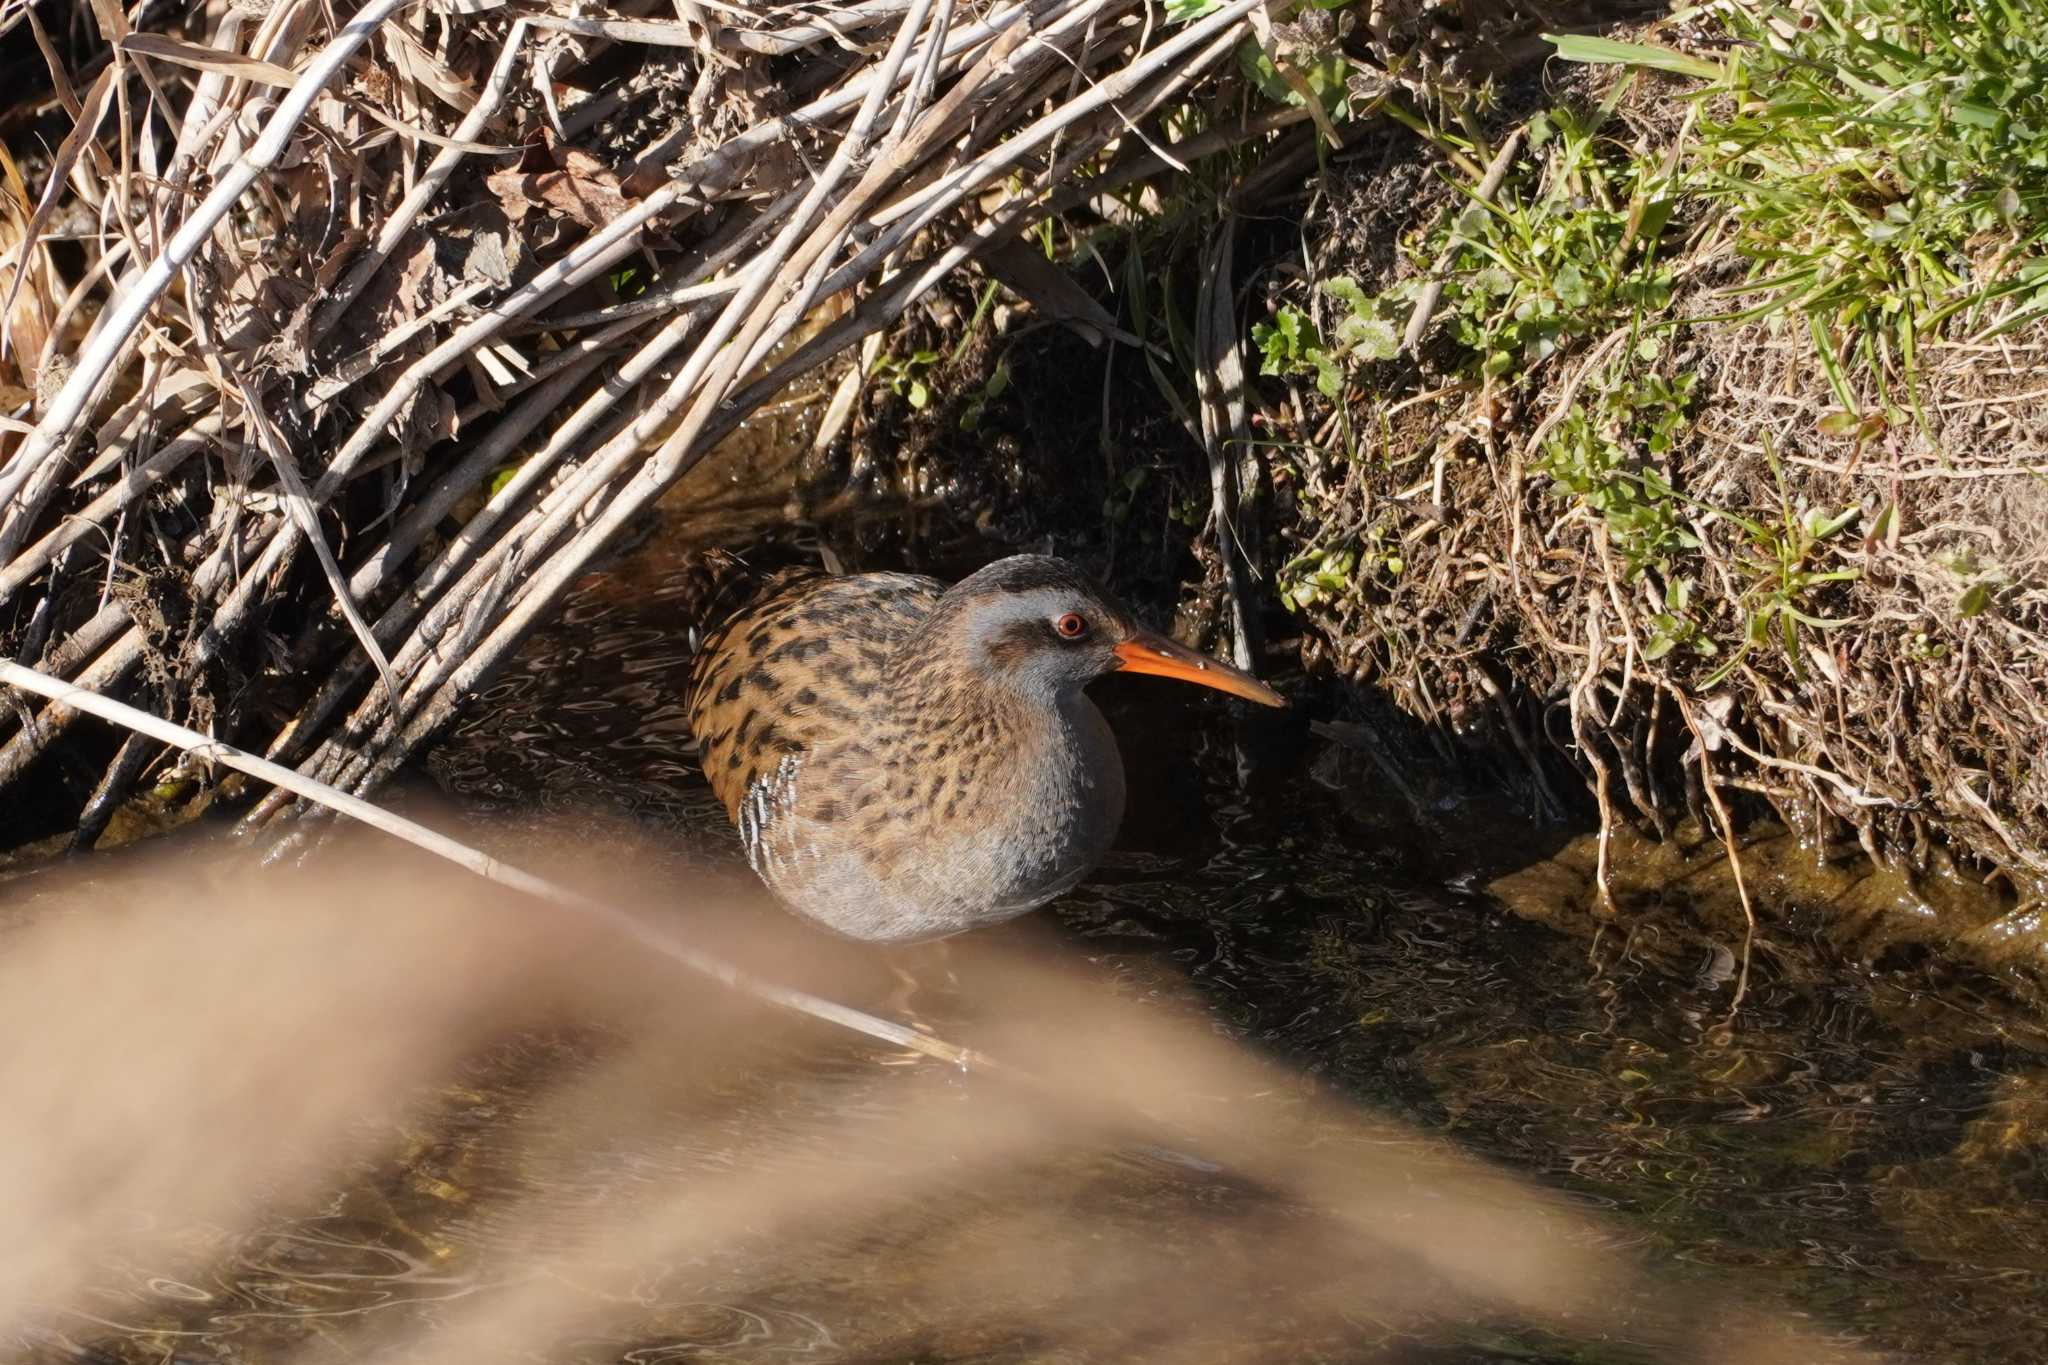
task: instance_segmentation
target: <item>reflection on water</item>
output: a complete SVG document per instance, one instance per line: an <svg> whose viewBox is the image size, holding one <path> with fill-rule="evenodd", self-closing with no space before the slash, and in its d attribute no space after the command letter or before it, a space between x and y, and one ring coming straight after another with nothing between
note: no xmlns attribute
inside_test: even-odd
<svg viewBox="0 0 2048 1365"><path fill-rule="evenodd" d="M1730 1021L1729 922L1713 863L1623 846L1623 863L1662 889L1608 928L1584 912L1584 849L1551 845L1452 792L1388 805L1359 756L1315 743L1260 766L1245 791L1221 707L1114 678L1099 690L1125 739L1133 806L1122 853L1056 911L944 946L887 954L824 941L709 870L732 865L729 837L680 746L678 605L658 574L594 584L435 765L501 852L589 878L779 977L986 1049L1039 1079L960 1074L748 1006L548 910L515 906L351 839L288 890L192 867L96 868L80 891L40 878L0 956L0 1030L40 1045L0 1065L0 1210L38 1236L0 1262L0 1327L32 1361L1825 1361L1865 1347L1920 1361L2031 1361L2048 1349L2048 1187L2041 1162L2048 1040L1985 987L1927 965L1863 970L1784 905L1773 909L1746 1007Z"/></svg>

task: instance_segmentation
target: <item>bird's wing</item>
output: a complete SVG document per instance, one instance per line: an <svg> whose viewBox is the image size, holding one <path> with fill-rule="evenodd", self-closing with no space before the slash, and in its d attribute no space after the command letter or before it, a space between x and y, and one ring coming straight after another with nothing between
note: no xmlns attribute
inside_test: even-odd
<svg viewBox="0 0 2048 1365"><path fill-rule="evenodd" d="M846 743L869 726L883 701L888 665L897 645L924 619L944 589L936 580L914 575L867 574L841 578L813 576L785 583L733 617L705 643L693 667L689 718L709 781L735 821L752 820L757 836L795 801L828 802L832 796L815 764L824 759L836 770L855 760ZM835 774L841 784L855 773ZM812 781L802 781L808 764Z"/></svg>

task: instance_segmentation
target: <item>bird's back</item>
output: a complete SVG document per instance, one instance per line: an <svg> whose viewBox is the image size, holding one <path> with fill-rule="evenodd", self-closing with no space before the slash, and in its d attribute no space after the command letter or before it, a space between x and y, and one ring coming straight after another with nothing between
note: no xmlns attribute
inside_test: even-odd
<svg viewBox="0 0 2048 1365"><path fill-rule="evenodd" d="M705 639L692 668L689 719L709 782L735 821L742 821L747 800L771 787L785 763L861 726L863 716L873 715L893 651L930 612L944 588L929 577L884 572L834 578L812 570L781 575Z"/></svg>

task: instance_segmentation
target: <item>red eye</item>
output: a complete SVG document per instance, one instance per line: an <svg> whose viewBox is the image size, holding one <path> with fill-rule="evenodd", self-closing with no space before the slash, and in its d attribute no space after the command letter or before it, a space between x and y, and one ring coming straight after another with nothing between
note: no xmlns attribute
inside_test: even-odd
<svg viewBox="0 0 2048 1365"><path fill-rule="evenodd" d="M1081 638L1087 631L1087 623L1080 614L1069 612L1057 618L1054 624L1057 632L1062 638L1072 640Z"/></svg>

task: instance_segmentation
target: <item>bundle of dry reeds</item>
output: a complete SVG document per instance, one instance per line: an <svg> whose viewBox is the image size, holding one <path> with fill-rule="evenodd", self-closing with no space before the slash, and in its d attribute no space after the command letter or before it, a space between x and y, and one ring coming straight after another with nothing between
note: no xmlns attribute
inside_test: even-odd
<svg viewBox="0 0 2048 1365"><path fill-rule="evenodd" d="M1045 218L1282 128L1307 112L1244 100L1232 59L1261 0L1230 0L1179 24L1146 0L893 0L765 5L679 0L672 18L649 7L369 1L347 17L314 0L234 1L197 10L178 32L139 32L113 0L100 0L53 32L31 4L0 21L31 30L72 133L11 187L4 318L13 404L0 471L0 646L41 672L131 699L360 794L377 787L476 690L610 540L768 397L892 321L951 271ZM76 716L65 706L21 703L1 723L0 790L13 790ZM116 754L83 807L87 843L160 751L138 735ZM268 821L284 804L275 795L247 818Z"/></svg>

